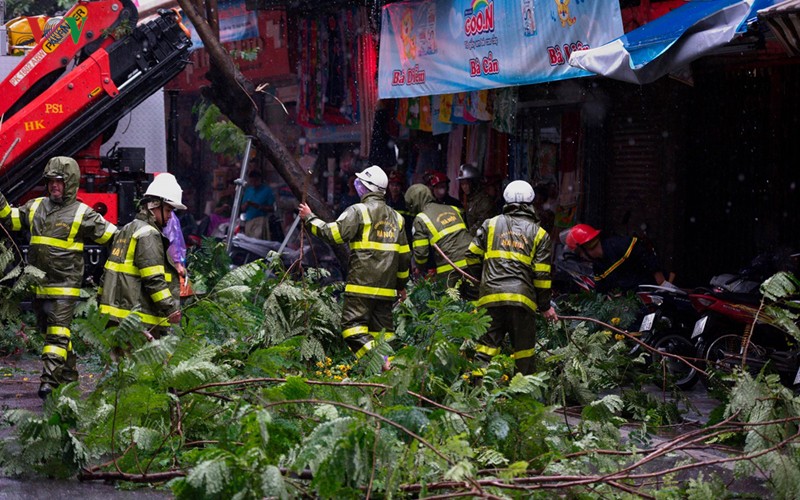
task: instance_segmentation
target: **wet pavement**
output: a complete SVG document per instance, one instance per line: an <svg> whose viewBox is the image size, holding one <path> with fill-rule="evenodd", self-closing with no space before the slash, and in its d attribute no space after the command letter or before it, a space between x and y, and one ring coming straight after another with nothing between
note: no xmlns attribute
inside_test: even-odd
<svg viewBox="0 0 800 500"><path fill-rule="evenodd" d="M79 498L83 500L104 500L112 497L116 499L158 499L171 498L169 492L144 489L126 491L118 489L112 484L97 482L80 482L76 480L61 480L41 478L23 479L13 479L0 476L0 500L25 500L29 499L72 500ZM26 357L20 358L0 358L0 415L8 409L24 409L35 412L41 411L42 403L37 395L41 362L37 357ZM93 374L86 373L85 367L79 367L81 374L80 383L86 391L92 387ZM8 428L0 428L0 439L8 436L12 431Z"/></svg>

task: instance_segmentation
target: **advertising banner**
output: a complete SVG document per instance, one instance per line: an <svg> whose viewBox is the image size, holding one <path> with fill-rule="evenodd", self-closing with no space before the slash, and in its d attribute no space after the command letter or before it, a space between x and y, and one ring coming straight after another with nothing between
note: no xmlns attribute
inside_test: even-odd
<svg viewBox="0 0 800 500"><path fill-rule="evenodd" d="M224 43L243 40L258 37L257 11L247 11L244 0L220 0L218 3L218 15L220 26L220 41ZM196 50L205 46L190 21L185 17L183 23L190 31L193 45L192 50Z"/></svg>
<svg viewBox="0 0 800 500"><path fill-rule="evenodd" d="M383 7L379 63L379 98L394 98L444 94L536 83L592 75L568 64L570 54L575 51L599 46L624 34L618 0L425 0L390 4Z"/></svg>

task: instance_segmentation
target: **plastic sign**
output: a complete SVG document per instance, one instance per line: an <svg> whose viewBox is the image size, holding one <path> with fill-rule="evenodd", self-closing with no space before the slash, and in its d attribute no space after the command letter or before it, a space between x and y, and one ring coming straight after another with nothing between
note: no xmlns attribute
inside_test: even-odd
<svg viewBox="0 0 800 500"><path fill-rule="evenodd" d="M379 63L379 98L394 98L446 94L543 82L590 75L588 71L568 66L570 53L601 45L620 36L623 31L618 0L464 0L427 0L389 4L383 7Z"/></svg>

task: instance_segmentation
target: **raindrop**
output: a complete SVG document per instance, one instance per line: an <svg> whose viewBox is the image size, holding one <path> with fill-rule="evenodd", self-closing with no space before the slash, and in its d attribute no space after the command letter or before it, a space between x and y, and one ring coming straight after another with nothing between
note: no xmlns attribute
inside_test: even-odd
<svg viewBox="0 0 800 500"><path fill-rule="evenodd" d="M301 146L303 146L305 145L307 141L305 137L300 137L298 140L298 144Z"/></svg>
<svg viewBox="0 0 800 500"><path fill-rule="evenodd" d="M629 138L628 143L629 146L634 146L636 143L635 139L633 138Z"/></svg>
<svg viewBox="0 0 800 500"><path fill-rule="evenodd" d="M693 216L692 215L689 219L690 224L691 223L695 223L696 222L696 218Z"/></svg>
<svg viewBox="0 0 800 500"><path fill-rule="evenodd" d="M789 188L792 192L793 191L796 189L796 181L795 183L794 181L790 183Z"/></svg>
<svg viewBox="0 0 800 500"><path fill-rule="evenodd" d="M669 136L669 131L665 130L666 131L662 131L662 138L668 138Z"/></svg>
<svg viewBox="0 0 800 500"><path fill-rule="evenodd" d="M740 182L744 182L745 180L745 175L744 173L740 173L737 178Z"/></svg>

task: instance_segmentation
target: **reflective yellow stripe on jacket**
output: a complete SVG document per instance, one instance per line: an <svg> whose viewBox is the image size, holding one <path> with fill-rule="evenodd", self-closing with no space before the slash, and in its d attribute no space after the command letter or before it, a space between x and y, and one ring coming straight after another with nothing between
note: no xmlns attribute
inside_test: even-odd
<svg viewBox="0 0 800 500"><path fill-rule="evenodd" d="M45 245L64 249L69 251L78 252L82 252L84 247L83 243L74 241L79 229L84 215L89 206L81 203L76 211L71 225L70 232L66 240L56 238L37 235L31 237L30 243L33 245ZM36 211L44 198L38 198L32 205L29 214L29 219L30 227L33 227L33 222Z"/></svg>

